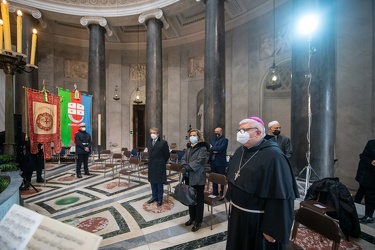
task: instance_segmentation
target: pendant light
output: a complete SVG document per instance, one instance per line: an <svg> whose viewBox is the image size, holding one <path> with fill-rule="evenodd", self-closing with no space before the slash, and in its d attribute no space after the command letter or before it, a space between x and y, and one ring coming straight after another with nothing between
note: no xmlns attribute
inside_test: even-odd
<svg viewBox="0 0 375 250"><path fill-rule="evenodd" d="M274 90L279 88L282 86L279 75L278 74L278 69L275 63L276 51L276 33L275 29L276 23L275 12L276 8L275 4L275 0L273 0L273 63L269 70L269 73L267 78L266 87L267 89L271 89Z"/></svg>
<svg viewBox="0 0 375 250"><path fill-rule="evenodd" d="M137 74L137 80L136 78L137 84L136 92L135 94L135 98L133 102L137 104L137 105L141 103L142 103L142 101L140 97L141 93L139 87L139 74ZM141 67L140 68L139 57L139 33L140 33L139 29L139 25L138 25L137 42L137 71L139 71Z"/></svg>

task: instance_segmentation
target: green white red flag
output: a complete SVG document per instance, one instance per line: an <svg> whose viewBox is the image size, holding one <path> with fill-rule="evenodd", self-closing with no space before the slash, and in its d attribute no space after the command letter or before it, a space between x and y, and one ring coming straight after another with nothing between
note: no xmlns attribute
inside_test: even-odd
<svg viewBox="0 0 375 250"><path fill-rule="evenodd" d="M81 122L86 124L86 131L91 134L91 118L92 96L77 91L79 90L75 90L71 91L60 88L58 90L58 94L61 100L60 111L61 116L60 120L61 124L61 139L63 146L67 147L75 144L74 137L75 134L78 130L78 126Z"/></svg>

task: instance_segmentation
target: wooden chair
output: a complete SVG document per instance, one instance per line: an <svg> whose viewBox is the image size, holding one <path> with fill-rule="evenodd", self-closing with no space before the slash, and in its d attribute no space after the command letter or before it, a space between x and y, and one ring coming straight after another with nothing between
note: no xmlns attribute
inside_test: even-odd
<svg viewBox="0 0 375 250"><path fill-rule="evenodd" d="M224 185L223 196L216 196L206 192L204 194L204 203L208 205L208 209L209 211L211 206L211 216L210 214L211 221L211 230L212 230L213 210L213 206L216 202L221 201L223 200L225 205L226 213L228 215L226 199L225 198L226 193L227 189L227 183L226 176L221 174L213 173L208 174L208 179L207 186L209 186L211 182L212 184L215 183L219 185Z"/></svg>
<svg viewBox="0 0 375 250"><path fill-rule="evenodd" d="M121 153L114 153L111 158L110 161L110 163L105 163L104 166L104 176L105 178L107 168L108 169L112 169L113 175L113 179L114 177L114 171L117 166L120 165L122 170L122 167L124 163L123 157Z"/></svg>
<svg viewBox="0 0 375 250"><path fill-rule="evenodd" d="M127 175L128 177L128 182L130 186L130 175L137 173L138 173L139 184L140 182L140 176L139 172L140 168L140 162L139 158L134 157L130 157L128 165L128 167L123 169L119 171L118 182L118 186L120 183L120 175Z"/></svg>
<svg viewBox="0 0 375 250"><path fill-rule="evenodd" d="M100 159L96 159L92 162L94 163L98 163L103 164L106 160L110 159L111 155L111 151L109 150L101 150L100 153Z"/></svg>
<svg viewBox="0 0 375 250"><path fill-rule="evenodd" d="M148 164L149 153L147 152L140 152L140 162L143 162L144 164Z"/></svg>
<svg viewBox="0 0 375 250"><path fill-rule="evenodd" d="M127 147L123 147L122 149L121 147L121 151L122 153L126 151L129 151Z"/></svg>
<svg viewBox="0 0 375 250"><path fill-rule="evenodd" d="M172 192L171 184L173 183L180 182L181 180L181 173L182 169L180 164L176 163L171 163L169 167L169 172L173 171L175 172L177 172L173 175L178 174L178 178L172 178L171 174L170 173L167 175L167 179L165 183L163 184L167 185L167 201L169 200L169 196Z"/></svg>
<svg viewBox="0 0 375 250"><path fill-rule="evenodd" d="M170 157L167 163L166 167L169 172L168 171L168 175L171 175L171 172L170 167L172 163L178 163L178 155L174 153L172 153L171 152Z"/></svg>
<svg viewBox="0 0 375 250"><path fill-rule="evenodd" d="M315 211L306 207L300 207L300 209L296 212L292 232L291 241L288 245L296 245L295 241L300 223L301 224L317 233L326 238L333 241L331 250L338 250L339 248L341 237L340 233L340 229L337 223L332 218L327 215L320 212Z"/></svg>

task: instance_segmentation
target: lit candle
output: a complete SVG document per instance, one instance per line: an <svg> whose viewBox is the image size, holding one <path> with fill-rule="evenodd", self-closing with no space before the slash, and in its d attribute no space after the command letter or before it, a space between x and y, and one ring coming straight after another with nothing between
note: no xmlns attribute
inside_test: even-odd
<svg viewBox="0 0 375 250"><path fill-rule="evenodd" d="M19 9L17 12L17 51L18 53L22 53L22 13Z"/></svg>
<svg viewBox="0 0 375 250"><path fill-rule="evenodd" d="M101 114L98 114L98 145L101 145Z"/></svg>
<svg viewBox="0 0 375 250"><path fill-rule="evenodd" d="M1 10L3 23L4 35L4 48L7 50L11 50L11 35L10 30L9 13L8 6L5 0L3 0L1 4Z"/></svg>
<svg viewBox="0 0 375 250"><path fill-rule="evenodd" d="M35 53L36 49L37 37L37 30L35 29L33 29L32 40L31 48L30 63L32 65L34 65L35 61Z"/></svg>
<svg viewBox="0 0 375 250"><path fill-rule="evenodd" d="M3 48L3 22L0 18L0 50L4 49Z"/></svg>

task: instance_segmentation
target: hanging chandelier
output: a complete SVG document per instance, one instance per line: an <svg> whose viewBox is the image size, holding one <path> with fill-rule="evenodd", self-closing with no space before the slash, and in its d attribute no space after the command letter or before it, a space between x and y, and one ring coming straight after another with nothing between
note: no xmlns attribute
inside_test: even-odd
<svg viewBox="0 0 375 250"><path fill-rule="evenodd" d="M139 82L140 74L137 74L137 86L135 96L134 103L138 104L142 103L141 96L141 92L139 88ZM139 33L140 33L139 29L139 25L138 25L137 42L137 71L138 73L141 69L141 67L139 61Z"/></svg>
<svg viewBox="0 0 375 250"><path fill-rule="evenodd" d="M280 78L278 74L278 67L277 67L275 62L276 52L276 33L275 28L276 24L275 11L276 7L275 6L275 0L273 0L273 63L269 70L269 71L266 84L266 88L274 90L280 88L282 85Z"/></svg>

